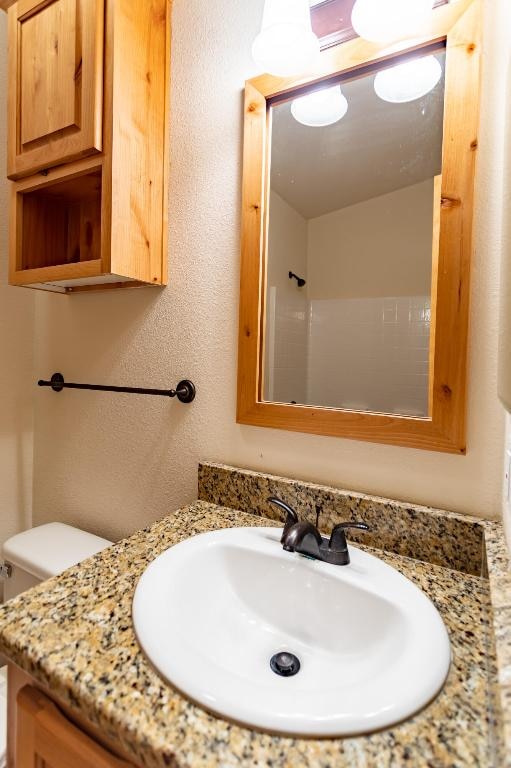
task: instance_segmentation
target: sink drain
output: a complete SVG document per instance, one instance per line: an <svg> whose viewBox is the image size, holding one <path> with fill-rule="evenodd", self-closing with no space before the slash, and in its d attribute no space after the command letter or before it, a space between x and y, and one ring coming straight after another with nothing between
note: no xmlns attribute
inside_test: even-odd
<svg viewBox="0 0 511 768"><path fill-rule="evenodd" d="M295 655L287 651L283 651L275 654L271 659L270 664L272 671L279 675L279 676L288 677L296 675L300 669L300 661Z"/></svg>

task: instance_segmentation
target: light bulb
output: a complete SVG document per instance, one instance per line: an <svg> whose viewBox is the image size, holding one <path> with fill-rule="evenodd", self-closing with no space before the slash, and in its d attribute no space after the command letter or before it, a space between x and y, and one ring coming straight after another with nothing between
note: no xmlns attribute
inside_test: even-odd
<svg viewBox="0 0 511 768"><path fill-rule="evenodd" d="M319 41L312 30L309 5L308 0L265 0L263 18L261 31L253 43L252 54L257 65L266 72L275 76L286 77L303 74L313 68L319 59L320 47Z"/></svg>
<svg viewBox="0 0 511 768"><path fill-rule="evenodd" d="M375 92L384 101L395 103L401 103L413 101L427 94L437 85L442 76L442 66L435 56L416 58L377 73L374 83Z"/></svg>
<svg viewBox="0 0 511 768"><path fill-rule="evenodd" d="M294 118L301 124L312 127L324 127L338 122L346 113L348 109L348 103L339 86L335 86L315 91L293 100L291 107L291 112Z"/></svg>
<svg viewBox="0 0 511 768"><path fill-rule="evenodd" d="M413 35L427 19L433 8L434 0L356 0L352 13L352 25L356 33L361 37L374 43L385 43Z"/></svg>

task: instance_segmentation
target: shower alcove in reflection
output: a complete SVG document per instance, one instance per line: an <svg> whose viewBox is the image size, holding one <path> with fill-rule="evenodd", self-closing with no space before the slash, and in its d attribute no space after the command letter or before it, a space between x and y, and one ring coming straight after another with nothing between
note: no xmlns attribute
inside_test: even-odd
<svg viewBox="0 0 511 768"><path fill-rule="evenodd" d="M442 67L442 77L434 89L421 98L404 103L390 103L379 98L374 89L375 71L339 83L349 106L346 115L331 126L309 127L293 118L291 100L276 101L271 107L271 158L265 304L263 401L422 417L430 415L430 376L432 296L432 272L438 250L444 104L445 53L441 50L433 54ZM301 288L295 275L306 282Z"/></svg>

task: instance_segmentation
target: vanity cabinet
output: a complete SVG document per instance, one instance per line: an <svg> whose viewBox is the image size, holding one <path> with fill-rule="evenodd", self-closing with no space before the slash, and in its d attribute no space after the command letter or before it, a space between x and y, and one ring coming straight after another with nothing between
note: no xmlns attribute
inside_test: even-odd
<svg viewBox="0 0 511 768"><path fill-rule="evenodd" d="M8 174L11 179L10 254L9 284L66 293L93 289L167 284L167 138L171 0L150 0L139 4L128 0L17 0L8 8L9 59Z"/></svg>
<svg viewBox="0 0 511 768"><path fill-rule="evenodd" d="M103 27L104 23L104 0L52 0L19 0L9 15L9 57L10 61L9 96L8 176L12 179L102 150Z"/></svg>
<svg viewBox="0 0 511 768"><path fill-rule="evenodd" d="M106 735L58 702L54 701L50 692L43 690L34 679L10 663L8 669L8 717L7 740L7 768L140 768L126 756L117 740L113 741Z"/></svg>
<svg viewBox="0 0 511 768"><path fill-rule="evenodd" d="M36 688L26 686L20 690L17 699L17 723L15 768L130 768L130 764L112 755L75 726L63 716L53 702Z"/></svg>

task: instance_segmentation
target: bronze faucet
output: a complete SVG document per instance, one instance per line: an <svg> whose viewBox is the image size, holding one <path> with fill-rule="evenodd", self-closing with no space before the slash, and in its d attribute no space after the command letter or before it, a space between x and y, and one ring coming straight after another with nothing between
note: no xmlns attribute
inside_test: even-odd
<svg viewBox="0 0 511 768"><path fill-rule="evenodd" d="M275 497L269 497L267 501L276 505L286 513L286 520L281 539L284 550L290 552L296 552L305 556L335 565L347 565L351 562L345 533L346 529L356 529L368 531L369 527L364 522L346 522L340 523L333 528L330 539L324 538L317 527L321 510L317 507L317 525L307 521L299 521L297 514L288 504Z"/></svg>

